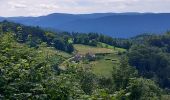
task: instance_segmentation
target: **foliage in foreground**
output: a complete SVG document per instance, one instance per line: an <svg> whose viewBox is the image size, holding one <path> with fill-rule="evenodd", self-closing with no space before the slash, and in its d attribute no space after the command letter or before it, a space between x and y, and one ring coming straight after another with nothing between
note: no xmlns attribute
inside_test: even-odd
<svg viewBox="0 0 170 100"><path fill-rule="evenodd" d="M23 99L42 100L46 99L59 100L72 100L81 99L91 99L95 100L99 99L118 100L126 99L128 100L132 99L137 100L148 100L152 98L153 100L157 100L161 97L160 90L157 86L153 81L140 78L136 77L136 71L128 65L127 67L127 60L123 60L122 64L116 69L116 73L113 73L113 78L109 79L102 79L98 77L91 73L91 69L87 68L76 67L71 65L68 69L64 71L60 71L51 59L54 57L48 56L41 51L37 48L31 48L24 44L17 43L12 33L8 33L0 36L0 99ZM110 80L108 83L105 81Z"/></svg>

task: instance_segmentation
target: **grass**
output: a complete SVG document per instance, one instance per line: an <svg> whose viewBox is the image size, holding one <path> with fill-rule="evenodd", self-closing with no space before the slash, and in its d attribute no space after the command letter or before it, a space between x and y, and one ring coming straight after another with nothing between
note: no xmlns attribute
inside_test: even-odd
<svg viewBox="0 0 170 100"><path fill-rule="evenodd" d="M63 56L64 58L68 58L72 57L72 55L68 53L58 50L57 49L57 54Z"/></svg>
<svg viewBox="0 0 170 100"><path fill-rule="evenodd" d="M94 73L95 74L99 76L110 77L112 76L113 67L117 66L119 63L119 58L121 58L117 55L113 54L109 54L105 56L101 59L93 62L91 62L92 66L92 69Z"/></svg>
<svg viewBox="0 0 170 100"><path fill-rule="evenodd" d="M113 50L118 51L122 52L126 51L126 49L115 47L101 42L100 41L97 45L97 47L106 48L111 49L115 49Z"/></svg>
<svg viewBox="0 0 170 100"><path fill-rule="evenodd" d="M162 98L162 100L170 100L169 97L170 99L170 95L163 95Z"/></svg>
<svg viewBox="0 0 170 100"><path fill-rule="evenodd" d="M54 49L56 48L50 47L41 47L40 50L45 53L51 56L52 55L58 55L63 57L66 58L66 59L71 57L72 55L62 51L58 50Z"/></svg>
<svg viewBox="0 0 170 100"><path fill-rule="evenodd" d="M111 53L113 54L108 54L103 56L99 59L95 61L93 61L86 63L81 62L77 64L78 66L87 67L91 67L92 71L95 75L108 78L112 77L112 75L113 67L117 67L119 65L120 57L118 55Z"/></svg>
<svg viewBox="0 0 170 100"><path fill-rule="evenodd" d="M82 54L83 55L89 53L97 54L108 53L113 53L116 51L113 49L106 48L96 47L90 46L78 44L75 44L74 47L76 50L78 54Z"/></svg>

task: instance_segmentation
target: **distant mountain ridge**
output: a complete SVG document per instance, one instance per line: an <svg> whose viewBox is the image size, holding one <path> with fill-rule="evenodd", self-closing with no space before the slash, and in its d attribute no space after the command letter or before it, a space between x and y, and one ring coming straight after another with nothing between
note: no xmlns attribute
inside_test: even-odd
<svg viewBox="0 0 170 100"><path fill-rule="evenodd" d="M84 14L74 14L56 13L44 16L34 17L15 17L1 18L0 16L0 21L4 20L4 19L27 25L36 26L40 26L46 28L51 28L57 30L67 31L72 32L81 32L85 33L90 32L96 32L104 34L115 37L127 38L130 37L145 33L162 33L167 31L170 30L170 13L137 13L133 12L135 13L104 13Z"/></svg>

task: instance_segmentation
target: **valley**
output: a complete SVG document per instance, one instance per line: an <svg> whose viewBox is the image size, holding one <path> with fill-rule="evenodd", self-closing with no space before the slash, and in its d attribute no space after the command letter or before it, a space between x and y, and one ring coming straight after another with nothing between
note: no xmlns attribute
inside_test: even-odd
<svg viewBox="0 0 170 100"><path fill-rule="evenodd" d="M0 100L170 100L170 0L0 0Z"/></svg>
<svg viewBox="0 0 170 100"><path fill-rule="evenodd" d="M147 35L140 35L129 39L115 38L101 34L95 33L88 33L84 34L80 33L58 32L44 29L40 27L28 26L21 24L10 22L5 20L5 21L0 22L0 91L0 99L22 99L39 100L41 99L68 100L69 97L73 100L96 100L100 99L107 100L121 100L125 97L125 100L146 100L165 100L169 97L170 79L169 81L170 61L170 34L168 31L162 35L157 35L153 34Z"/></svg>

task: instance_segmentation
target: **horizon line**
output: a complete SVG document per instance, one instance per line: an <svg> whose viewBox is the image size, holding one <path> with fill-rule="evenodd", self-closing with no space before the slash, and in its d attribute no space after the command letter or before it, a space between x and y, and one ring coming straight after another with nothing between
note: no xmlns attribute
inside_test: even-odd
<svg viewBox="0 0 170 100"><path fill-rule="evenodd" d="M99 14L129 14L127 13L132 14L170 14L170 12L100 12L86 13L64 13L60 12L62 13L58 12L54 12L54 13L45 14L34 16L35 15L21 16L23 15L19 16L0 16L0 18L5 18L18 17L41 17L50 15L55 14L60 14L73 15L86 15Z"/></svg>

